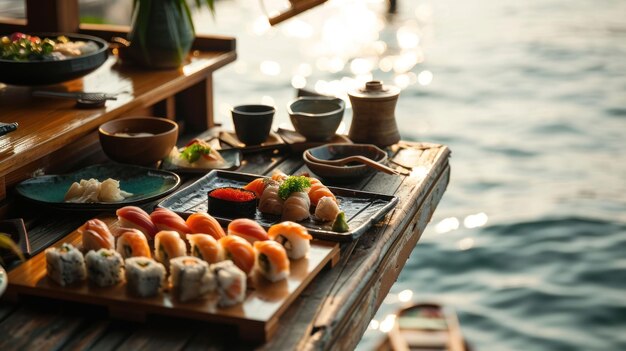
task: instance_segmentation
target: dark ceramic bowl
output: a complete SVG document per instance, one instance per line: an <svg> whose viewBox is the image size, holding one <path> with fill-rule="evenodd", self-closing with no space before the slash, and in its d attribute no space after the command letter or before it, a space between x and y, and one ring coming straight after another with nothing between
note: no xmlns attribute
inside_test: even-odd
<svg viewBox="0 0 626 351"><path fill-rule="evenodd" d="M329 139L334 136L342 120L345 107L345 103L342 99L327 97L318 97L308 96L306 97L301 97L293 101L288 104L288 112L292 123L296 131L304 136L307 140L314 141L324 141Z"/></svg>
<svg viewBox="0 0 626 351"><path fill-rule="evenodd" d="M116 162L139 165L153 165L168 155L176 144L178 133L178 125L174 122L163 118L151 117L134 117L110 121L101 125L99 129L99 136L101 145L106 155ZM148 133L153 135L143 136L128 136L123 134L133 135L139 133Z"/></svg>
<svg viewBox="0 0 626 351"><path fill-rule="evenodd" d="M269 135L271 128L275 111L274 107L266 105L242 105L234 107L231 111L237 139L247 145L258 145L266 141Z"/></svg>
<svg viewBox="0 0 626 351"><path fill-rule="evenodd" d="M67 37L72 41L91 41L97 44L100 49L93 53L77 57L53 61L17 61L0 59L0 82L15 85L45 85L54 84L79 78L93 71L99 67L107 60L108 54L108 43L97 37L79 34L55 33L35 33L31 34L43 38L55 38L62 35Z"/></svg>
<svg viewBox="0 0 626 351"><path fill-rule="evenodd" d="M328 179L342 179L346 180L362 178L372 173L374 169L363 164L350 164L342 166L337 166L319 163L312 159L310 155L318 159L325 160L335 160L356 155L366 157L381 163L385 162L387 158L387 153L374 145L368 144L327 144L322 146L317 147L306 150L303 154L303 159L310 170L320 177Z"/></svg>

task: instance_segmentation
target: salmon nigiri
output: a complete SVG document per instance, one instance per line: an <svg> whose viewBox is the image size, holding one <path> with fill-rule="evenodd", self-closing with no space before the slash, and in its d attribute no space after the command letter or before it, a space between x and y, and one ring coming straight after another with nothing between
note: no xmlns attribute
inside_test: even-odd
<svg viewBox="0 0 626 351"><path fill-rule="evenodd" d="M311 185L311 187L308 192L309 197L312 205L316 207L319 201L322 197L329 197L333 199L333 201L337 202L335 197L333 193L323 184L319 180L315 178L309 178Z"/></svg>
<svg viewBox="0 0 626 351"><path fill-rule="evenodd" d="M261 196L266 186L270 180L269 180L265 178L256 178L245 186L244 187L245 190L253 191L257 196L259 199Z"/></svg>
<svg viewBox="0 0 626 351"><path fill-rule="evenodd" d="M258 241L253 244L258 253L257 258L257 270L270 281L275 282L287 278L290 271L290 263L285 249L279 242L267 240L269 241Z"/></svg>
<svg viewBox="0 0 626 351"><path fill-rule="evenodd" d="M156 260L162 263L168 270L170 266L170 259L186 255L186 246L184 242L176 231L172 231L162 230L155 235L155 256Z"/></svg>
<svg viewBox="0 0 626 351"><path fill-rule="evenodd" d="M191 215L187 218L186 223L189 228L191 233L197 233L208 234L217 240L226 235L223 229L219 223L215 218L208 214L203 212L198 212Z"/></svg>
<svg viewBox="0 0 626 351"><path fill-rule="evenodd" d="M310 241L312 238L305 227L295 222L286 221L281 223L274 225L269 228L268 234L271 239L283 245L285 248L289 258L294 259L304 258L310 249Z"/></svg>
<svg viewBox="0 0 626 351"><path fill-rule="evenodd" d="M158 230L152 221L149 214L142 209L138 207L134 206L126 206L117 210L116 213L120 227L127 228L133 228L138 230L145 234L147 238L152 239Z"/></svg>
<svg viewBox="0 0 626 351"><path fill-rule="evenodd" d="M190 254L203 260L211 264L221 261L223 257L222 249L217 240L213 236L206 234L187 234L187 239L190 244Z"/></svg>
<svg viewBox="0 0 626 351"><path fill-rule="evenodd" d="M251 244L241 237L229 235L219 239L219 244L223 247L225 259L233 261L237 267L238 267L248 275L253 269L255 261L255 253Z"/></svg>
<svg viewBox="0 0 626 351"><path fill-rule="evenodd" d="M240 218L232 221L228 226L228 235L235 235L241 237L245 239L252 244L256 241L261 241L268 240L269 238L266 231L256 222L250 219Z"/></svg>
<svg viewBox="0 0 626 351"><path fill-rule="evenodd" d="M184 219L174 212L170 210L163 208L158 208L150 214L151 220L160 231L174 231L178 233L184 239L186 234L191 232L190 228L189 228Z"/></svg>
<svg viewBox="0 0 626 351"><path fill-rule="evenodd" d="M127 229L118 237L117 242L117 248L116 250L124 259L132 257L144 257L151 258L151 252L147 240L146 236L140 231L136 229Z"/></svg>
<svg viewBox="0 0 626 351"><path fill-rule="evenodd" d="M83 250L86 252L92 250L96 251L102 248L109 249L114 249L114 237L105 223L98 219L90 219L78 229L82 236Z"/></svg>

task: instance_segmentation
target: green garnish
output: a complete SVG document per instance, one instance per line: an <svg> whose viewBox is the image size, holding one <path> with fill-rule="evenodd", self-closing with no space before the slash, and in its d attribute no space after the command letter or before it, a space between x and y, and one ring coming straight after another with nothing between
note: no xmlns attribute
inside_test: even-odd
<svg viewBox="0 0 626 351"><path fill-rule="evenodd" d="M288 176L279 187L278 194L281 199L286 200L292 192L301 192L306 189L311 187L311 184L308 178L304 176Z"/></svg>
<svg viewBox="0 0 626 351"><path fill-rule="evenodd" d="M349 227L346 221L344 212L339 212L341 213L338 213L333 223L332 227L332 231L337 232L343 233L349 231Z"/></svg>
<svg viewBox="0 0 626 351"><path fill-rule="evenodd" d="M190 163L196 162L202 155L209 155L211 152L211 147L206 147L197 143L188 146L181 152L180 157L187 160Z"/></svg>
<svg viewBox="0 0 626 351"><path fill-rule="evenodd" d="M104 257L107 257L112 256L110 255L112 254L107 251L100 251L100 255Z"/></svg>

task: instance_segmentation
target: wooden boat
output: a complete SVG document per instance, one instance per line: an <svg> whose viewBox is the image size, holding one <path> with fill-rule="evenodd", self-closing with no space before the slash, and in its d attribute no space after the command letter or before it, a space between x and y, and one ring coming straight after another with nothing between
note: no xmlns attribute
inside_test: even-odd
<svg viewBox="0 0 626 351"><path fill-rule="evenodd" d="M431 351L439 350L456 351L470 351L461 333L460 326L456 314L452 309L433 303L419 303L399 310L392 329L388 332L386 337L376 349L380 351L387 350L400 351L408 350Z"/></svg>

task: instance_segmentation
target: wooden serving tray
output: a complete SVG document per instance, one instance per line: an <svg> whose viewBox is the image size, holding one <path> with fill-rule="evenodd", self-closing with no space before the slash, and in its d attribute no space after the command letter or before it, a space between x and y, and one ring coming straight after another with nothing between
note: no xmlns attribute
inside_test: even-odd
<svg viewBox="0 0 626 351"><path fill-rule="evenodd" d="M154 298L141 298L130 295L126 290L124 281L115 286L102 288L90 284L86 281L63 287L47 278L45 252L40 253L9 272L9 284L6 294L8 298L16 300L21 295L39 296L55 299L99 305L108 308L111 317L129 320L142 321L150 314L188 318L223 324L228 324L237 327L241 338L254 342L265 342L273 335L280 317L303 290L324 267L336 265L339 258L339 246L335 243L312 241L310 251L307 257L299 260L291 260L290 275L286 280L272 283L254 272L248 279L248 289L243 303L227 308L217 308L217 295L210 295L204 299L186 302L178 302L167 290ZM59 247L64 243L70 243L77 247L81 246L81 235L75 230L52 246ZM112 218L103 219L114 231L116 220Z"/></svg>

